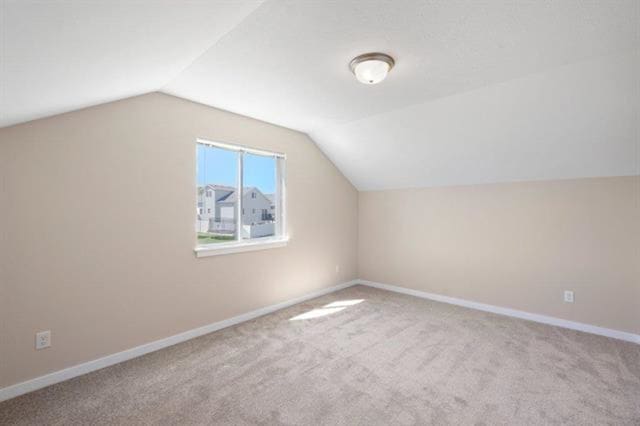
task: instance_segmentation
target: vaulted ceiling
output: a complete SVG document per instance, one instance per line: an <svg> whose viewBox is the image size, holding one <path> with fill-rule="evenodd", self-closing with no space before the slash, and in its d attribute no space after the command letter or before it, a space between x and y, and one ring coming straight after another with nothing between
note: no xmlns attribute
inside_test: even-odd
<svg viewBox="0 0 640 426"><path fill-rule="evenodd" d="M359 189L372 189L633 174L640 172L640 2L635 0L595 1L407 1L310 1L282 0L85 2L81 1L40 2L5 0L2 4L2 45L0 127L112 100L156 90L306 132ZM394 56L397 64L386 81L374 86L360 85L350 73L347 64L355 55L378 50Z"/></svg>
<svg viewBox="0 0 640 426"><path fill-rule="evenodd" d="M0 127L102 103L159 90L176 77L259 6L261 1L251 0L209 1L109 0L87 1L83 0L0 0Z"/></svg>

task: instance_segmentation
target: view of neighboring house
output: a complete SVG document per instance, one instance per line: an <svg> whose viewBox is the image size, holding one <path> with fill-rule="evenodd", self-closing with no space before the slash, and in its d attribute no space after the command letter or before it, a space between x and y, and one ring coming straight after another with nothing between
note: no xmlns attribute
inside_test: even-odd
<svg viewBox="0 0 640 426"><path fill-rule="evenodd" d="M236 228L236 204L238 191L233 187L210 184L203 187L198 187L197 219L197 231L223 235L234 235ZM275 230L274 224L275 218L274 194L263 194L257 187L245 187L243 191L242 236L249 238L273 235Z"/></svg>

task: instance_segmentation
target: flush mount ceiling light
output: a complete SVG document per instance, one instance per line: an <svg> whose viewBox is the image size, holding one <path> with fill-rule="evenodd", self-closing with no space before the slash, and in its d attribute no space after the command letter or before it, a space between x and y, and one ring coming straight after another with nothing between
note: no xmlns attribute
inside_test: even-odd
<svg viewBox="0 0 640 426"><path fill-rule="evenodd" d="M385 79L388 73L393 67L395 63L394 59L389 55L382 53L367 53L356 57L349 64L351 70L359 81L364 84L376 84Z"/></svg>

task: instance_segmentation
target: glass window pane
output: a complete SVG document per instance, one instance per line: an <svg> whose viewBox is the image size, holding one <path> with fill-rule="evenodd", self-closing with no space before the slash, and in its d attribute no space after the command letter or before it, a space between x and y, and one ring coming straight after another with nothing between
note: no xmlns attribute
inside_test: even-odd
<svg viewBox="0 0 640 426"><path fill-rule="evenodd" d="M242 216L242 231L241 235L243 239L250 239L270 237L276 235L276 185L276 159L272 156L265 156L245 153L243 160L243 202L244 212Z"/></svg>
<svg viewBox="0 0 640 426"><path fill-rule="evenodd" d="M236 208L237 196L238 152L223 149L199 143L197 147L197 208L196 231L199 245L230 242L236 239Z"/></svg>

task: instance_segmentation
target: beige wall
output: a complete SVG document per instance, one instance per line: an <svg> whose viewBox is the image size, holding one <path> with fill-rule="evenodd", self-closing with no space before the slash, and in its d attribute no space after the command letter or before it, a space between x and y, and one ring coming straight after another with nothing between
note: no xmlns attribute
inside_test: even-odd
<svg viewBox="0 0 640 426"><path fill-rule="evenodd" d="M640 334L640 176L364 192L359 194L304 134L161 94L150 94L0 130L0 388L5 386L346 281L360 278L633 332ZM193 255L195 198L195 137L240 144L287 153L288 227L292 242L285 248L198 259ZM53 348L34 351L34 332L52 329ZM575 304L562 303L562 290L575 290Z"/></svg>
<svg viewBox="0 0 640 426"><path fill-rule="evenodd" d="M551 316L640 334L640 176L631 177L603 178L364 192L359 193L359 278ZM564 289L575 291L575 304L565 304L562 300Z"/></svg>
<svg viewBox="0 0 640 426"><path fill-rule="evenodd" d="M0 130L2 226L2 291L0 378L1 387L168 336L356 278L357 226L357 192L352 186L304 134L157 93L95 107ZM195 139L199 137L287 153L288 230L292 240L286 248L197 259L193 252L195 241ZM52 330L53 348L34 351L34 332L47 329Z"/></svg>

